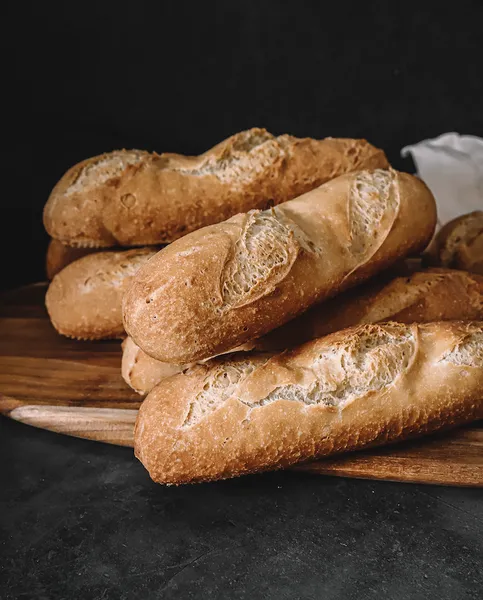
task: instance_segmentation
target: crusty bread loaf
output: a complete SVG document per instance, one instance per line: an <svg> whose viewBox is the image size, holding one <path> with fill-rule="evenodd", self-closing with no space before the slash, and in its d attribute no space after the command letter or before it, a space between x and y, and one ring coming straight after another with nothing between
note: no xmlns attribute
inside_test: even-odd
<svg viewBox="0 0 483 600"><path fill-rule="evenodd" d="M406 323L457 320L483 320L483 277L462 271L445 269L429 269L408 276L389 279L385 276L374 279L310 309L297 318L270 332L252 343L254 349L260 351L280 351L351 326L390 320ZM138 347L130 337L123 344L123 377L132 388L144 395L164 379L189 367L190 365L170 365L151 358Z"/></svg>
<svg viewBox="0 0 483 600"><path fill-rule="evenodd" d="M483 417L483 323L446 322L408 325L396 323L357 326L308 343L298 349L269 358L263 355L245 355L200 365L165 380L152 391L142 405L135 425L135 453L156 482L174 484L215 480L263 470L282 468L298 462L373 445L391 442L468 422Z"/></svg>
<svg viewBox="0 0 483 600"><path fill-rule="evenodd" d="M462 269L483 275L483 211L476 211L461 216L447 223L437 234L431 244L425 256L428 264L438 266Z"/></svg>
<svg viewBox="0 0 483 600"><path fill-rule="evenodd" d="M420 323L435 321L464 320L483 320L483 277L463 271L437 268L416 272L409 276L390 279L381 277L349 290L343 294L313 307L299 317L259 339L256 344L257 350L282 350L354 325L374 323L390 320L408 324L415 322Z"/></svg>
<svg viewBox="0 0 483 600"><path fill-rule="evenodd" d="M52 323L59 333L69 337L80 339L97 339L121 337L125 336L122 320L121 299L130 279L142 264L144 264L156 253L156 249L146 248L115 252L102 252L86 256L70 264L53 278L46 295L46 306Z"/></svg>
<svg viewBox="0 0 483 600"><path fill-rule="evenodd" d="M193 232L161 250L134 278L123 299L123 315L126 331L147 354L164 362L187 363L217 355L256 338L285 323L311 306L375 274L403 257L422 250L432 236L436 219L434 197L422 181L410 175L392 170L373 170L344 175L298 198L266 211L254 211L236 216L225 222Z"/></svg>
<svg viewBox="0 0 483 600"><path fill-rule="evenodd" d="M69 264L89 254L99 252L99 249L93 248L86 248L74 247L65 245L57 240L53 239L49 243L46 256L46 270L47 278L50 280L65 267Z"/></svg>
<svg viewBox="0 0 483 600"><path fill-rule="evenodd" d="M70 168L53 190L44 209L44 222L47 233L69 245L95 247L149 245L167 243L201 227L222 221L238 213L279 203L295 197L343 173L364 168L387 168L388 164L384 153L363 140L329 138L324 140L300 139L287 135L275 137L263 129L256 128L236 134L196 158L172 154L159 155L136 150L111 152L82 162Z"/></svg>

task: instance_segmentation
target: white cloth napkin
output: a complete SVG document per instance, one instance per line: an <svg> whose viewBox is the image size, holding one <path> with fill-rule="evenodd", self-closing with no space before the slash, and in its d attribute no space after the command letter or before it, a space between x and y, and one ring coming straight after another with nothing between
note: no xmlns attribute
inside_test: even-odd
<svg viewBox="0 0 483 600"><path fill-rule="evenodd" d="M402 149L400 154L404 157L411 153L416 166L418 175L428 186L436 198L438 213L438 227L460 215L477 210L483 210L483 139L475 136L467 135L461 135L453 132L444 134L434 139L428 139Z"/></svg>

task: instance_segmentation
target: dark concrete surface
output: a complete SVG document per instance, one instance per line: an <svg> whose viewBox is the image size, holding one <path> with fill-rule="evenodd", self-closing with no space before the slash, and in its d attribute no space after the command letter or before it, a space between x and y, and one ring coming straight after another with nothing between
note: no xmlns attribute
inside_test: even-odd
<svg viewBox="0 0 483 600"><path fill-rule="evenodd" d="M424 599L453 600L481 598L483 587L483 490L352 480L286 472L254 476L219 483L167 488L153 484L130 450L53 434L0 418L0 599L130 599L173 598L228 599L232 598L289 599L397 600Z"/></svg>

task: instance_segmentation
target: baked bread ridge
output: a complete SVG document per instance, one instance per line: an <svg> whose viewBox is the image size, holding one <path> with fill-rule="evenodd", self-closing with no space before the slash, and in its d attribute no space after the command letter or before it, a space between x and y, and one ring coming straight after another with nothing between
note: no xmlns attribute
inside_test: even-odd
<svg viewBox="0 0 483 600"><path fill-rule="evenodd" d="M54 277L48 288L45 301L47 310L53 326L61 334L68 337L87 340L125 337L122 319L121 300L129 281L142 264L146 263L158 250L150 248L140 248L115 252L100 252L83 257L68 265Z"/></svg>
<svg viewBox="0 0 483 600"><path fill-rule="evenodd" d="M445 224L437 234L425 254L425 259L428 264L433 265L467 270L483 275L483 211L475 211L456 218Z"/></svg>
<svg viewBox="0 0 483 600"><path fill-rule="evenodd" d="M124 380L132 389L141 395L145 395L166 377L179 373L195 364L177 364L162 362L151 357L138 347L132 339L128 336L121 342L122 350L121 373ZM255 348L255 342L245 344L237 348L233 349L233 352L249 352Z"/></svg>
<svg viewBox="0 0 483 600"><path fill-rule="evenodd" d="M483 321L483 276L456 270L435 268L417 272L407 276L388 279L387 275L374 282L374 279L310 309L298 317L253 342L253 348L258 351L280 351L352 326L390 320L405 323L456 320L470 320ZM145 395L165 378L186 369L192 365L168 365L149 356L140 349L130 337L123 344L123 378L138 393Z"/></svg>
<svg viewBox="0 0 483 600"><path fill-rule="evenodd" d="M355 325L375 323L389 320L409 324L414 322L421 323L436 321L465 320L483 321L483 276L459 270L436 268L429 268L406 276L390 278L386 276L373 279L309 309L299 317L272 331L256 341L256 350L281 350Z"/></svg>
<svg viewBox="0 0 483 600"><path fill-rule="evenodd" d="M385 153L363 140L330 138L319 140L282 135L277 137L260 128L254 128L234 135L199 156L191 157L168 153L162 155L136 150L119 150L88 159L70 168L53 189L44 209L44 226L52 237L71 245L96 247L154 245L165 244L201 227L222 221L238 213L254 209L263 209L297 196L343 173L366 168L385 168L389 166Z"/></svg>
<svg viewBox="0 0 483 600"><path fill-rule="evenodd" d="M55 275L61 271L64 267L78 259L93 253L100 252L100 249L96 248L85 248L68 246L57 240L51 239L48 245L46 256L46 273L48 280L52 280Z"/></svg>
<svg viewBox="0 0 483 600"><path fill-rule="evenodd" d="M135 428L135 454L156 482L170 484L192 483L227 478L253 472L283 468L298 462L400 440L459 425L483 417L483 322L446 322L407 325L391 322L380 325L361 325L308 343L292 351L273 356L251 355L214 361L208 365L200 365L165 380L150 393L140 408Z"/></svg>
<svg viewBox="0 0 483 600"><path fill-rule="evenodd" d="M122 341L122 352L121 373L124 380L133 390L142 395L144 395L161 381L170 376L180 372L189 365L183 366L175 364L162 362L151 357L142 351L129 336Z"/></svg>
<svg viewBox="0 0 483 600"><path fill-rule="evenodd" d="M300 197L266 211L253 211L233 217L227 221L193 232L163 249L136 275L123 298L123 315L126 331L147 354L164 362L188 363L214 356L261 336L290 320L310 307L372 276L401 258L421 251L432 236L436 220L434 197L424 183L415 177L392 170L359 171L341 176Z"/></svg>

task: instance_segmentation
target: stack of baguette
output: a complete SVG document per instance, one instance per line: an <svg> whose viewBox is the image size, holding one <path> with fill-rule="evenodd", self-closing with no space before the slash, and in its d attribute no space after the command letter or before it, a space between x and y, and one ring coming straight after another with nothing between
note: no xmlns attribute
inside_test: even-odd
<svg viewBox="0 0 483 600"><path fill-rule="evenodd" d="M426 251L436 225L436 201L420 179L391 169L383 152L363 140L336 139L316 140L272 135L261 128L234 135L198 157L119 150L84 162L70 169L55 187L45 207L44 224L52 239L47 258L48 274L53 277L45 299L49 315L58 333L80 339L123 338L122 376L130 386L145 397L135 427L135 452L155 481L171 484L213 480L282 467L343 451L401 440L483 417L483 227L483 213L473 213L442 229Z"/></svg>

